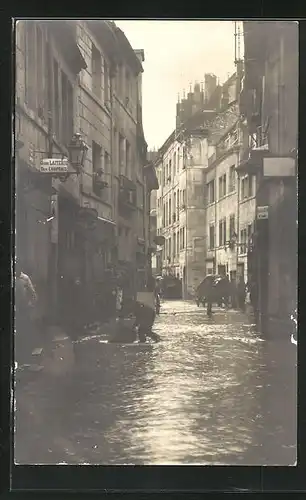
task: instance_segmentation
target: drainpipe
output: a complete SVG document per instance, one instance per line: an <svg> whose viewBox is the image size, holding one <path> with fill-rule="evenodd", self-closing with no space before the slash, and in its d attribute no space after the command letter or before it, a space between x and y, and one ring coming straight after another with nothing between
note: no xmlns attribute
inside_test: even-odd
<svg viewBox="0 0 306 500"><path fill-rule="evenodd" d="M214 267L213 265L214 274L217 274L217 236L218 232L217 225L217 179L218 165L216 161L215 172L215 180L214 199L214 204L215 232L214 256Z"/></svg>
<svg viewBox="0 0 306 500"><path fill-rule="evenodd" d="M238 272L239 252L239 244L240 224L240 176L238 173L237 184L237 229L236 248L236 280L237 278ZM240 150L239 148L238 157L238 166L240 162Z"/></svg>
<svg viewBox="0 0 306 500"><path fill-rule="evenodd" d="M111 157L111 164L113 163L114 157L114 146L113 135L114 131L113 114L113 76L111 72L110 77L110 100L111 114L110 118L111 126L110 143ZM111 187L110 185L111 201L111 207L112 219L115 220L115 212L114 207L115 209L114 188L114 179L113 168L111 168L110 177Z"/></svg>
<svg viewBox="0 0 306 500"><path fill-rule="evenodd" d="M185 297L183 298L187 299L188 297L188 244L188 167L187 160L188 156L187 149L187 145L186 143L184 159L186 161L185 165L186 171L186 206L185 227L185 232L184 236L185 248L185 277L186 281L185 286Z"/></svg>

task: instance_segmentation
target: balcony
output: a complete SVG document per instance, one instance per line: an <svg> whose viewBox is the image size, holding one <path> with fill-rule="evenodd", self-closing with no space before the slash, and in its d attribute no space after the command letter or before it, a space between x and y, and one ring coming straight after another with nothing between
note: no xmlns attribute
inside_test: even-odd
<svg viewBox="0 0 306 500"><path fill-rule="evenodd" d="M127 211L136 210L137 206L137 198L136 187L135 183L126 177L120 174L119 181L119 211L121 215L125 215Z"/></svg>

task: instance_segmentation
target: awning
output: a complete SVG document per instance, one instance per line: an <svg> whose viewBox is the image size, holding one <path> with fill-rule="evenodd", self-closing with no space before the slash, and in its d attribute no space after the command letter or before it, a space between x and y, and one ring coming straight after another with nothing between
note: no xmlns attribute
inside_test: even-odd
<svg viewBox="0 0 306 500"><path fill-rule="evenodd" d="M114 238L114 228L117 224L115 222L109 219L98 216L96 226L92 232L92 235L95 241L105 244L113 244Z"/></svg>
<svg viewBox="0 0 306 500"><path fill-rule="evenodd" d="M104 223L110 224L115 226L116 224L113 220L105 218L98 216L98 220Z"/></svg>

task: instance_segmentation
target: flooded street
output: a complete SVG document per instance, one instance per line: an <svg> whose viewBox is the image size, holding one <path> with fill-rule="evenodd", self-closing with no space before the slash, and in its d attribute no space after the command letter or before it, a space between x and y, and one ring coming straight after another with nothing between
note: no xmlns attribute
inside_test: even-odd
<svg viewBox="0 0 306 500"><path fill-rule="evenodd" d="M45 357L40 373L20 374L16 389L16 407L15 462L20 463L35 463L146 464L164 464L293 465L296 458L296 424L295 349L289 340L265 341L256 333L247 316L237 311L216 309L212 319L207 318L205 310L190 302L172 301L162 303L161 315L156 319L155 330L161 337L160 343L141 345L105 344L101 336L89 338L74 346L68 338L54 343L52 358Z"/></svg>

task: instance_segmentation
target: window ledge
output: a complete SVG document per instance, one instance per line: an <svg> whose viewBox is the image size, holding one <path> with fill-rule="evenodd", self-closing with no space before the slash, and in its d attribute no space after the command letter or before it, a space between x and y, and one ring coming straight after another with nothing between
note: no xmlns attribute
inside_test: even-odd
<svg viewBox="0 0 306 500"><path fill-rule="evenodd" d="M82 188L81 191L82 194L88 197L106 205L111 206L112 206L112 203L106 200L105 200L101 197L100 197L94 193L93 192L89 192L85 190Z"/></svg>
<svg viewBox="0 0 306 500"><path fill-rule="evenodd" d="M244 203L252 200L255 199L256 196L254 195L250 196L244 198L240 200L240 204L243 204Z"/></svg>
<svg viewBox="0 0 306 500"><path fill-rule="evenodd" d="M43 132L47 134L47 125L42 119L38 117L37 112L28 107L26 103L24 101L23 103L19 102L15 104L17 109L18 108L24 115L38 126Z"/></svg>
<svg viewBox="0 0 306 500"><path fill-rule="evenodd" d="M91 97L99 106L101 108L110 116L111 114L110 110L107 105L104 104L102 100L88 87L81 82L79 83L79 87Z"/></svg>
<svg viewBox="0 0 306 500"><path fill-rule="evenodd" d="M224 200L229 197L234 195L238 193L235 191L231 191L233 192L228 193L225 195L217 199L219 200L217 202L223 201Z"/></svg>

